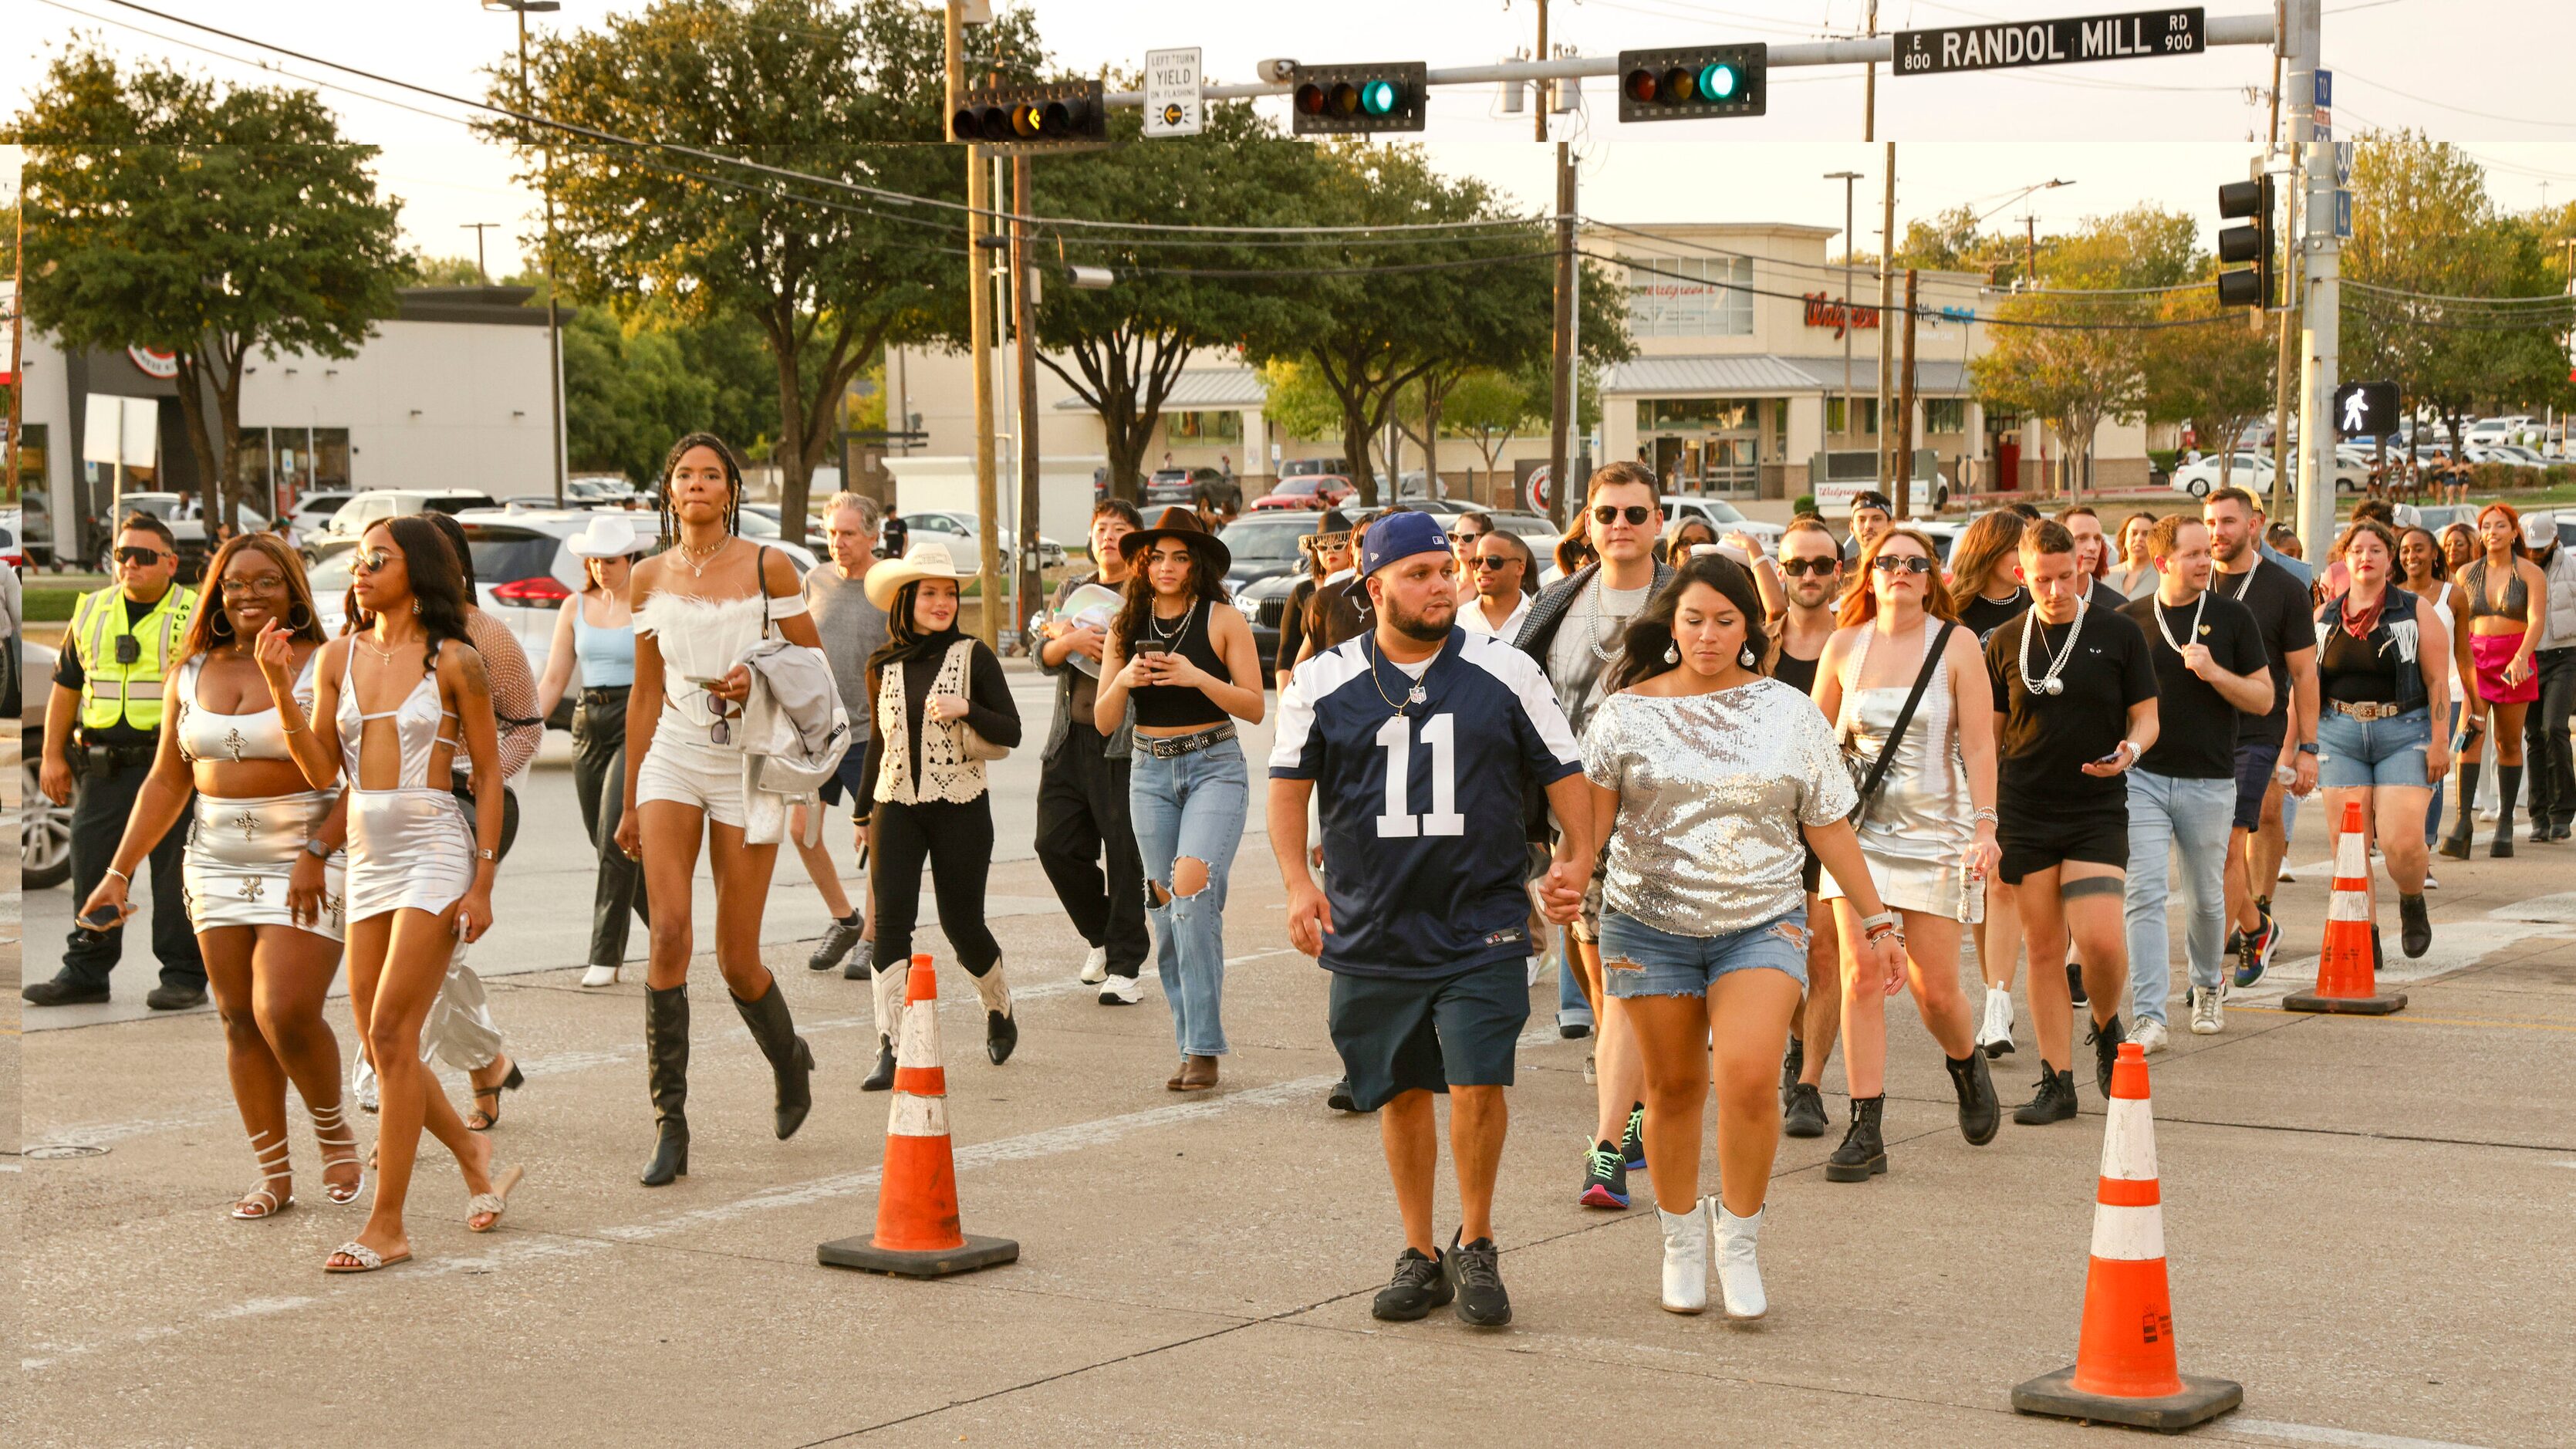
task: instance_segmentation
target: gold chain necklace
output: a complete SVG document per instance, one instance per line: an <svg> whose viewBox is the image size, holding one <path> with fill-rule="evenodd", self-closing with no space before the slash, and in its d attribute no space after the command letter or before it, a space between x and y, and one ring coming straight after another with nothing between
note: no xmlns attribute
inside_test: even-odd
<svg viewBox="0 0 2576 1449"><path fill-rule="evenodd" d="M693 577L702 579L704 568L713 562L716 556L724 551L733 540L730 535L719 540L701 556L697 549L683 542L680 546L684 564L691 570Z"/></svg>

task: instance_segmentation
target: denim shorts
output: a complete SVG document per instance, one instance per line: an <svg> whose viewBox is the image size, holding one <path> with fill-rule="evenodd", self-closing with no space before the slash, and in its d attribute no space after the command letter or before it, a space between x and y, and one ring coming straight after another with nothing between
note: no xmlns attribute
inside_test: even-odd
<svg viewBox="0 0 2576 1449"><path fill-rule="evenodd" d="M1615 910L1604 913L1601 922L1600 950L1606 990L1621 998L1674 995L1704 996L1719 978L1731 972L1753 969L1776 969L1805 986L1808 937L1805 909L1801 906L1753 926L1713 938L1666 933Z"/></svg>
<svg viewBox="0 0 2576 1449"><path fill-rule="evenodd" d="M2418 707L2392 719L2362 721L2327 706L2320 710L2318 722L2319 786L2330 789L2393 787L2431 788L2427 775L2427 752L2431 736L2430 707Z"/></svg>

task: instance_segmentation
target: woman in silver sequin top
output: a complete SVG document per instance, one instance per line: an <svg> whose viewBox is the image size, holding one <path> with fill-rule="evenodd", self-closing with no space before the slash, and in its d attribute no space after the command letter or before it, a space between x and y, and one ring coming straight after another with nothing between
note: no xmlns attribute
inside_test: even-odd
<svg viewBox="0 0 2576 1449"><path fill-rule="evenodd" d="M1695 555L1626 630L1624 660L1587 734L1584 757L1596 815L1609 837L1601 937L1605 988L1623 1001L1646 1072L1644 1142L1664 1235L1663 1304L1692 1314L1706 1307L1710 1219L1718 1226L1721 1291L1728 1316L1755 1319L1766 1310L1754 1251L1781 1121L1774 1079L1804 982L1806 939L1802 869L1808 845L1873 916L1851 930L1890 981L1902 977L1902 945L1892 917L1884 917L1848 821L1855 794L1828 725L1804 693L1754 672L1768 654L1758 593L1748 570L1719 554ZM1720 1197L1703 1217L1697 1192L1702 1110L1713 1079L1719 1102Z"/></svg>
<svg viewBox="0 0 2576 1449"><path fill-rule="evenodd" d="M1977 637L1957 621L1930 540L1916 530L1899 528L1874 539L1842 604L1841 622L1819 661L1815 699L1835 724L1855 776L1864 774L1886 749L1893 726L1937 642L1942 652L1870 808L1857 825L1859 844L1882 899L1900 915L1910 960L1905 979L1928 1028L1944 1052L1957 1098L1960 1128L1971 1145L1990 1141L1999 1123L1999 1108L1958 975L1960 926L1979 919L1996 858L1996 728L1992 696ZM1883 1001L1897 986L1845 951L1843 989L1844 1060L1852 1107L1852 1127L1826 1166L1829 1181L1863 1181L1886 1167L1879 1127L1886 1046ZM1848 934L1860 910L1848 897L1837 901L1838 923ZM1844 897L1833 881L1819 895Z"/></svg>

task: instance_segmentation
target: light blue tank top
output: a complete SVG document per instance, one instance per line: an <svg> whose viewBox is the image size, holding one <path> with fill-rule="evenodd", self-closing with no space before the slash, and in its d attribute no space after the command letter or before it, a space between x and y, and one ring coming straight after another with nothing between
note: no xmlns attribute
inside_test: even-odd
<svg viewBox="0 0 2576 1449"><path fill-rule="evenodd" d="M576 604L574 615L579 683L584 688L632 686L635 666L635 632L632 625L611 628L588 625L582 609Z"/></svg>

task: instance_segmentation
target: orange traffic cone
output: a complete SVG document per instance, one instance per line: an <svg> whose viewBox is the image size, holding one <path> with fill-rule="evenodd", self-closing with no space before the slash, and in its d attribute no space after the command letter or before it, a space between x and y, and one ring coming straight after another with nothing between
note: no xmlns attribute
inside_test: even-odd
<svg viewBox="0 0 2576 1449"><path fill-rule="evenodd" d="M874 1236L828 1241L817 1246L820 1264L915 1277L937 1277L1017 1260L1020 1247L1014 1240L966 1235L961 1232L953 1156L945 1108L945 1081L937 1016L937 984L931 956L917 953L912 958L897 1038L897 1062Z"/></svg>
<svg viewBox="0 0 2576 1449"><path fill-rule="evenodd" d="M2347 801L2341 833L2337 836L2334 875L2315 989L2286 995L2281 1003L2284 1010L2379 1015L2394 1013L2406 1006L2407 996L2401 992L2381 993L2375 988L2377 942L2369 891L2368 856L2361 802Z"/></svg>
<svg viewBox="0 0 2576 1449"><path fill-rule="evenodd" d="M2072 1367L2018 1385L2012 1392L2012 1405L2020 1412L2109 1422L2176 1432L2239 1407L2243 1388L2232 1381L2181 1375L2177 1372L2147 1069L2142 1048L2123 1043L2113 1070L2077 1361Z"/></svg>

